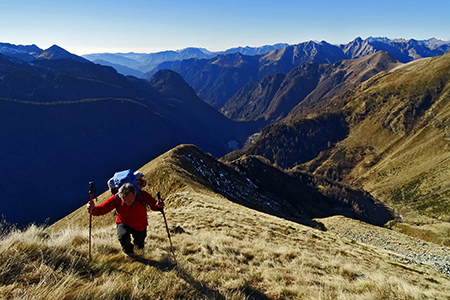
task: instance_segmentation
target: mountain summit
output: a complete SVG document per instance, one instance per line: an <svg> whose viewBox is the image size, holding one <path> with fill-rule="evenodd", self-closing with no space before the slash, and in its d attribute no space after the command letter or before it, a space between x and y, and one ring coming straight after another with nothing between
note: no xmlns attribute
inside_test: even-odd
<svg viewBox="0 0 450 300"><path fill-rule="evenodd" d="M52 59L71 59L80 62L91 63L88 60L73 54L72 54L64 49L56 45L54 45L49 48L45 50L39 55L38 54L37 58Z"/></svg>

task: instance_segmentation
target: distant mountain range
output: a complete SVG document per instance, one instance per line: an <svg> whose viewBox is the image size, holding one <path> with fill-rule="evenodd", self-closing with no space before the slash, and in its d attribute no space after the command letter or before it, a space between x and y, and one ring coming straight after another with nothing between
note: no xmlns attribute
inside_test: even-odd
<svg viewBox="0 0 450 300"><path fill-rule="evenodd" d="M333 45L324 41L320 42L310 41L295 45L279 44L254 48L234 48L224 52L212 53L204 49L198 49L188 48L177 52L173 51L142 55L138 57L151 57L151 66L147 63L130 63L130 58L136 59L136 54L97 54L93 56L87 55L83 57L91 60L101 59L115 65L119 71L121 65L144 72L140 77L149 78L157 71L163 69L170 69L179 73L196 92L200 98L217 109L221 109L245 84L257 82L266 76L278 73L287 74L295 67L309 63L333 63L345 59L356 59L380 51L384 51L400 62L404 63L421 58L441 55L450 51L450 41L443 41L432 38L427 40L414 40L379 38L370 37L364 40L359 37L347 44ZM127 58L121 63L117 60L110 59L111 55L118 56L122 59ZM129 74L135 76L140 74L130 72Z"/></svg>
<svg viewBox="0 0 450 300"><path fill-rule="evenodd" d="M242 47L232 48L222 52L212 52L203 48L187 48L175 51L164 51L156 53L104 53L88 54L81 56L95 63L112 66L120 73L126 75L130 75L138 77L142 77L145 73L152 72L158 67L158 65L164 62L195 58L200 59L207 59L212 58L220 54L226 54L241 53L245 55L255 55L265 53L269 51L287 46L287 44L277 44L272 46L252 47Z"/></svg>
<svg viewBox="0 0 450 300"><path fill-rule="evenodd" d="M24 46L22 45L15 45L7 43L0 43L0 53L16 61L24 61L29 62L38 59L70 59L75 61L87 63L89 61L79 56L72 54L60 47L56 45L54 45L44 51L35 45Z"/></svg>

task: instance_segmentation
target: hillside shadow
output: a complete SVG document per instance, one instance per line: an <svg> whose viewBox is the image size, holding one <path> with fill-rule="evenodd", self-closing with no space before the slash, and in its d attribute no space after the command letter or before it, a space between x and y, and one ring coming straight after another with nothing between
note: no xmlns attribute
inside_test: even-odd
<svg viewBox="0 0 450 300"><path fill-rule="evenodd" d="M175 270L179 277L180 277L188 284L196 290L208 298L213 299L225 300L227 297L223 295L218 291L207 287L199 281L194 278L189 272L179 265L176 261L174 262L166 258L160 261L151 260L140 256L135 256L137 257L132 257L133 260L142 264L156 268L163 272L169 272ZM260 299L265 299L263 298L257 298Z"/></svg>
<svg viewBox="0 0 450 300"><path fill-rule="evenodd" d="M285 219L311 228L323 231L327 231L327 230L326 226L322 223L312 219L301 219L293 217L280 215L280 217L284 218Z"/></svg>
<svg viewBox="0 0 450 300"><path fill-rule="evenodd" d="M201 282L196 279L186 270L181 266L177 264L176 269L177 274L187 283L192 287L209 299L213 299L222 300L229 299L227 296L214 289L210 288L206 286ZM246 286L243 290L238 291L245 293L246 299L253 300L274 300L268 297L261 291Z"/></svg>
<svg viewBox="0 0 450 300"><path fill-rule="evenodd" d="M263 158L255 156L246 156L232 162L227 172L231 173L231 167L245 177L241 182L242 190L253 191L245 193L245 197L242 197L242 193L233 193L216 186L216 191L226 197L231 201L262 212L267 213L313 228L325 231L327 227L314 219L319 218L324 218L336 215L343 215L349 218L356 219L374 225L381 226L394 217L390 209L379 202L368 193L360 189L331 180L323 176L315 175L302 170L293 170L287 171L273 166ZM253 189L250 184L245 185L245 179L258 187ZM238 184L234 185L239 188Z"/></svg>
<svg viewBox="0 0 450 300"><path fill-rule="evenodd" d="M141 256L136 256L131 259L139 263L156 268L162 272L166 272L175 271L179 277L181 277L185 282L204 296L209 299L213 299L222 300L228 299L227 295L224 295L219 291L209 287L205 284L195 278L190 273L190 272L177 262L175 256L172 258L165 257L160 261L151 260ZM266 296L262 291L254 289L246 285L242 290L235 290L246 295L246 299L253 300L274 300Z"/></svg>
<svg viewBox="0 0 450 300"><path fill-rule="evenodd" d="M163 259L162 261L157 261L145 258L146 257L139 256L135 256L130 258L139 263L156 268L161 271L164 272L169 272L175 269L177 265L167 259Z"/></svg>
<svg viewBox="0 0 450 300"><path fill-rule="evenodd" d="M299 119L286 124L279 124L266 127L255 142L240 150L232 152L223 157L219 161L224 163L216 178L210 178L208 171L205 167L202 174L209 183L213 183L214 191L234 202L259 211L270 214L310 227L321 230L326 230L325 225L313 219L341 215L379 226L394 218L392 212L369 194L362 190L331 179L345 171L351 164L345 160L348 156L343 152L335 153L331 150L334 145L348 136L350 128L344 114L336 113L327 113L312 119ZM323 164L333 156L333 161L342 161L337 173L320 175L308 172ZM222 179L223 174L233 174L225 183ZM314 166L302 167L303 164L311 161ZM225 188L229 182L233 182L233 189Z"/></svg>

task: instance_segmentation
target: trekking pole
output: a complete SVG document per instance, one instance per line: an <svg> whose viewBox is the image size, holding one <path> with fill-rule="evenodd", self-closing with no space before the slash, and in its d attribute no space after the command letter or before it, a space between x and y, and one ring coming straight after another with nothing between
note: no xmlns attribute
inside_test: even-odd
<svg viewBox="0 0 450 300"><path fill-rule="evenodd" d="M89 257L91 260L91 237L92 219L92 209L90 212L89 229ZM90 204L93 200L93 196L95 192L95 186L94 182L89 182L90 188L90 192L89 190L90 196Z"/></svg>
<svg viewBox="0 0 450 300"><path fill-rule="evenodd" d="M170 234L167 222L164 211L164 209L162 209L160 210L162 214L164 219L165 225L169 240L170 244L170 248L174 259L175 260L175 264L177 264L177 263L173 248ZM157 193L157 198L159 202L161 200L161 196L159 190Z"/></svg>

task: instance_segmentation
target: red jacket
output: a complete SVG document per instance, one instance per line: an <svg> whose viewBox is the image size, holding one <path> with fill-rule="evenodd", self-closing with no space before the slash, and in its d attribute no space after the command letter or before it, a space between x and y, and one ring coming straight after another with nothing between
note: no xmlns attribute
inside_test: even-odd
<svg viewBox="0 0 450 300"><path fill-rule="evenodd" d="M148 225L146 208L144 207L139 199L138 193L134 202L131 206L126 205L119 198L117 210L118 215L117 216L116 223L122 223L134 229L139 231L143 231ZM95 206L95 208L92 212L92 215L97 216L106 214L115 209L114 199L116 195L113 195L103 203ZM158 209L156 205L157 203L156 199L154 198L148 193L142 190L141 192L143 200L152 210L157 211Z"/></svg>

